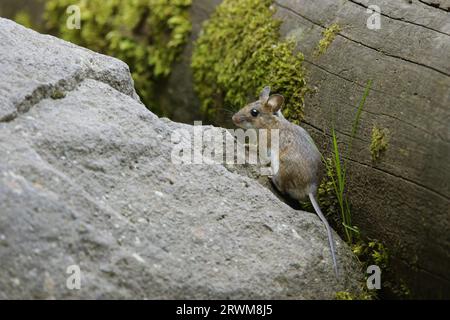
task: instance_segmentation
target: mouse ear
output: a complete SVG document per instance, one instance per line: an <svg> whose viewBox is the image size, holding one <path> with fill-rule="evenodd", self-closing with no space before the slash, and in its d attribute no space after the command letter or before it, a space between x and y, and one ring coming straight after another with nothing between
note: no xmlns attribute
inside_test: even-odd
<svg viewBox="0 0 450 320"><path fill-rule="evenodd" d="M269 98L270 92L270 88L269 86L265 86L261 92L260 95L259 99L263 101L265 101Z"/></svg>
<svg viewBox="0 0 450 320"><path fill-rule="evenodd" d="M273 113L277 112L280 110L284 103L284 98L282 95L278 94L275 94L270 96L266 104Z"/></svg>

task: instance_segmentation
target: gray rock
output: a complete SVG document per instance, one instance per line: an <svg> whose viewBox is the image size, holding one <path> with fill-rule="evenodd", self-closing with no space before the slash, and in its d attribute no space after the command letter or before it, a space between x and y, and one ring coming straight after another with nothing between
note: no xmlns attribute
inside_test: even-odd
<svg viewBox="0 0 450 320"><path fill-rule="evenodd" d="M324 227L314 214L294 210L280 201L267 189L251 178L230 171L222 165L200 164L190 165L176 164L171 161L171 137L176 128L192 131L192 127L156 117L137 98L127 66L118 60L91 52L49 36L44 36L4 19L0 19L0 71L1 113L0 132L0 298L163 298L283 298L332 299L337 291L359 292L362 274L357 261L347 246L335 234L341 274L339 281L335 279ZM78 265L81 271L81 290L69 290L65 284L68 278L67 267ZM186 134L179 143L185 143L189 140Z"/></svg>

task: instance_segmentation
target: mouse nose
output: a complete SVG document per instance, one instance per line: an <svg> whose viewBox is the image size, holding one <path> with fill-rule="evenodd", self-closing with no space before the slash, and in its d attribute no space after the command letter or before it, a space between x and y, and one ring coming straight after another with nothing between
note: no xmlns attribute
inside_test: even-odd
<svg viewBox="0 0 450 320"><path fill-rule="evenodd" d="M237 114L234 114L232 118L232 120L235 124L239 123L239 118Z"/></svg>

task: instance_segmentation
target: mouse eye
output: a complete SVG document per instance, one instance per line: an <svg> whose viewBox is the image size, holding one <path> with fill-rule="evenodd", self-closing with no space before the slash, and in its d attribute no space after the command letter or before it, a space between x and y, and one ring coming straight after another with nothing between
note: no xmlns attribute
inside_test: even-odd
<svg viewBox="0 0 450 320"><path fill-rule="evenodd" d="M252 109L250 112L253 117L257 117L259 113L259 111L255 109Z"/></svg>

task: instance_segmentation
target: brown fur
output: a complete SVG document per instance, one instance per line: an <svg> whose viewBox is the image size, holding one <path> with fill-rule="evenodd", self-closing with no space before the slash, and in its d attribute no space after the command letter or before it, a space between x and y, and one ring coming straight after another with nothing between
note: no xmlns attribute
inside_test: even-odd
<svg viewBox="0 0 450 320"><path fill-rule="evenodd" d="M277 173L272 176L272 180L278 189L282 192L288 194L295 199L303 200L311 193L315 194L318 185L321 162L321 156L312 139L308 133L301 127L291 123L278 114L273 114L279 112L282 106L284 100L282 96L276 95L268 96L263 92L258 100L249 104L243 108L232 117L235 124L243 128L267 129L269 138L271 129L279 129L279 169ZM253 109L258 111L258 115L255 117L250 113Z"/></svg>
<svg viewBox="0 0 450 320"><path fill-rule="evenodd" d="M271 157L272 167L275 171L272 177L273 182L279 191L288 195L297 200L303 200L309 198L316 212L326 227L335 274L338 278L338 270L336 258L332 231L317 202L316 195L318 185L320 178L321 155L309 134L301 127L291 123L284 118L280 111L285 99L280 95L270 95L270 87L265 87L262 92L258 101L251 103L243 108L233 116L233 122L240 127L245 128L266 129L269 131L275 129L279 129L279 144L278 163L275 157ZM272 156L275 150L271 150ZM271 136L270 131L267 136Z"/></svg>

